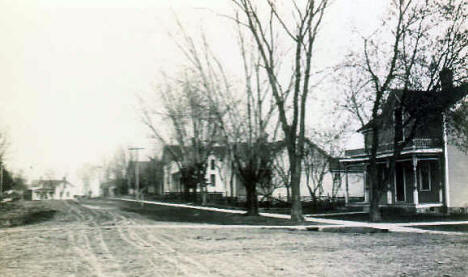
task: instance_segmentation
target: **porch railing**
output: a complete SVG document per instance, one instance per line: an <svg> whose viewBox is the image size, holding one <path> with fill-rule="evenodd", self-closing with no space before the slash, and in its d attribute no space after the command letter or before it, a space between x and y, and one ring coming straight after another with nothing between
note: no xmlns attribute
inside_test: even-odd
<svg viewBox="0 0 468 277"><path fill-rule="evenodd" d="M428 149L441 147L442 143L439 139L431 138L416 138L409 142L403 149L403 151ZM365 156L370 154L370 149L363 148L358 149L345 150L345 156L348 157ZM379 146L378 150L378 154L384 153L388 153L393 152L394 148L393 142L392 144L384 144Z"/></svg>

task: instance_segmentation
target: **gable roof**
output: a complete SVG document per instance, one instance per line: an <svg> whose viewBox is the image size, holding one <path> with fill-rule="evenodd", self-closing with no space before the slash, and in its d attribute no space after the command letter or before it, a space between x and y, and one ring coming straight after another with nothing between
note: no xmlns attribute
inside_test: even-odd
<svg viewBox="0 0 468 277"><path fill-rule="evenodd" d="M458 87L452 87L447 91L427 91L409 90L405 92L402 90L393 90L390 94L382 109L382 114L367 123L356 131L363 132L371 128L374 124L381 125L387 123L392 116L393 110L398 106L403 107L408 114L412 115L429 114L439 114L448 108L452 107L454 105L468 94L468 84L465 83Z"/></svg>
<svg viewBox="0 0 468 277"><path fill-rule="evenodd" d="M166 164L167 163L173 161L178 161L182 160L182 156L187 153L189 153L194 150L192 146L167 145L165 145L163 149L162 162ZM212 146L210 150L210 154L212 154L216 156L217 157L223 157L227 152L227 148L226 146L218 145L214 145L216 146Z"/></svg>
<svg viewBox="0 0 468 277"><path fill-rule="evenodd" d="M163 154L161 160L164 162L162 163L167 163L171 161L177 160L178 158L182 156L183 150L182 152L182 147L178 145L165 145L163 148Z"/></svg>
<svg viewBox="0 0 468 277"><path fill-rule="evenodd" d="M128 166L129 169L133 169L138 163L139 170L143 171L144 170L145 170L151 166L151 161L129 161Z"/></svg>
<svg viewBox="0 0 468 277"><path fill-rule="evenodd" d="M142 174L145 172L150 171L155 171L162 170L163 162L159 160L155 159L151 159L150 161L129 161L128 165L127 166L127 172L133 174L135 174L135 169L137 164L140 174Z"/></svg>
<svg viewBox="0 0 468 277"><path fill-rule="evenodd" d="M166 164L171 161L175 161L182 158L183 152L187 153L190 149L190 147L186 146L183 148L177 145L166 145L163 149L163 153L162 162ZM319 146L313 142L309 138L305 138L305 146L315 150L326 159L328 160L330 169L339 168L339 161L337 157L333 157ZM271 142L267 143L265 151L269 152L269 154L276 155L282 150L286 148L286 143L283 139L279 141ZM227 146L220 146L216 145L212 149L213 154L218 157L224 157L228 152ZM246 154L251 153L251 149L248 143L244 142L240 143L236 143L235 146L240 152Z"/></svg>
<svg viewBox="0 0 468 277"><path fill-rule="evenodd" d="M56 187L62 184L68 185L72 186L71 182L70 184L66 179L59 180L61 179L42 179L38 180L33 180L32 183L32 187L37 189L48 190L55 190Z"/></svg>

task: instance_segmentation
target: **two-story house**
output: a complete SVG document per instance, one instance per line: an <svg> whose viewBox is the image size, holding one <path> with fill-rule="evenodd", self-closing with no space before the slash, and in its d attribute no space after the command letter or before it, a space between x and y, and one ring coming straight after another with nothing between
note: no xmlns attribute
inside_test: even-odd
<svg viewBox="0 0 468 277"><path fill-rule="evenodd" d="M236 197L245 195L245 191L242 186L238 177L233 173L231 161L228 156L226 147L222 146L213 146L205 161L206 170L205 174L206 190L209 194L227 197ZM181 170L182 164L184 161L184 155L190 155L192 149L189 147L182 149L178 146L174 145L166 145L163 150L162 158L163 170L163 179L162 190L164 194L179 194L184 193L184 186L181 179L182 177Z"/></svg>
<svg viewBox="0 0 468 277"><path fill-rule="evenodd" d="M442 207L446 207L450 211L465 212L468 207L468 155L452 144L446 126L444 114L437 109L429 109L417 112L433 113L429 120L421 128L417 128L414 136L408 138L413 126L409 119L412 109L419 109L423 107L432 107L432 105L421 105L421 102L427 103L437 101L450 106L464 98L468 94L465 86L446 92L423 92L417 91L409 92L408 96L403 99L398 91L392 92L384 106L381 116L375 120L370 122L358 130L364 137L364 148L348 150L340 161L341 165L345 172L361 168L362 183L365 193L364 205L369 204L369 185L370 179L368 170L370 155L372 135L372 124L379 124L379 146L377 150L377 159L378 169L385 178L387 190L382 195L380 205L382 206L403 208L414 211L438 210ZM394 154L394 141L407 141L396 161L394 171L390 172L390 160ZM410 123L405 125L405 121ZM397 107L406 107L402 109Z"/></svg>
<svg viewBox="0 0 468 277"><path fill-rule="evenodd" d="M349 186L344 186L344 174L331 168L337 168L336 160L311 141L307 140L307 150L308 154L303 163L301 178L301 197L306 200L312 198L312 194L316 197L343 197L347 202L349 198L363 198L363 189L352 185L361 180L360 174L348 169L346 182ZM242 199L246 199L246 190L234 168L226 146L217 145L213 147L211 153L206 155L206 170L205 175L206 189L209 194ZM273 173L271 184L266 186L258 185L257 190L260 199L265 196L286 200L290 194L290 190L287 186L290 177L288 171L289 164L286 148L283 142L276 142L269 145L275 148L274 154ZM182 181L181 166L185 155L190 155L190 147L183 149L175 145L166 145L163 150L162 160L163 166L163 191L166 195L171 194L175 195L184 193L184 185Z"/></svg>

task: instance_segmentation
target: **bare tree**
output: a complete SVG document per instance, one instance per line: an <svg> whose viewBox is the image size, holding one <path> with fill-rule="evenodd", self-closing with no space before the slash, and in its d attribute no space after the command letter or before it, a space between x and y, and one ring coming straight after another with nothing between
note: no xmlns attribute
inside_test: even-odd
<svg viewBox="0 0 468 277"><path fill-rule="evenodd" d="M215 131L205 140L216 138L217 142L222 142L226 153L225 163L231 168L230 182L232 187L233 178L238 177L246 189L247 195L247 215L258 215L258 200L257 191L260 185L265 189L271 185L271 166L275 145L270 142L274 140L276 132L268 130L273 128L270 123L275 111L275 106L271 104L272 99L268 97L269 87L264 85L266 81L261 72L260 58L257 51L253 51L254 47L245 40L245 33L238 27L238 41L243 67L244 81L238 86L232 84L232 80L225 71L225 67L211 50L204 35L198 43L183 31L183 43L178 45L188 62L187 69L196 82L190 82L205 106L200 110L209 111L209 115L207 123ZM207 148L205 153L210 154L212 149Z"/></svg>
<svg viewBox="0 0 468 277"><path fill-rule="evenodd" d="M317 195L320 196L323 192L323 181L324 177L329 171L329 161L328 154L324 153L318 149L314 144L306 143L304 154L303 165L305 173L306 181L306 185L312 198L313 204L316 205L316 201Z"/></svg>
<svg viewBox="0 0 468 277"><path fill-rule="evenodd" d="M6 157L9 147L8 133L5 131L1 131L0 134L0 198L4 197L3 196L3 192L12 189L24 189L25 187L22 181L24 179L12 176L12 172L8 170L8 168L5 157Z"/></svg>
<svg viewBox="0 0 468 277"><path fill-rule="evenodd" d="M144 123L152 133L154 137L165 145L174 145L177 147L169 147L165 149L170 153L172 160L176 162L181 174L180 180L183 184L187 196L190 189L194 192L198 189L202 194L202 201L204 205L206 201L206 181L205 177L208 157L212 154L214 147L218 140L217 126L214 122L213 108L206 96L200 89L200 83L202 82L197 75L189 69L184 72L180 78L172 82L167 77L165 86L157 89L157 93L163 104L163 112L152 111L147 106L143 108L142 118ZM156 112L159 117L160 122L169 122L169 135L164 136L159 127L161 124L154 123L153 116Z"/></svg>
<svg viewBox="0 0 468 277"><path fill-rule="evenodd" d="M279 187L284 187L286 192L286 200L289 204L291 201L291 197L290 178L289 163L286 155L276 155L274 160L273 167L274 173L273 182Z"/></svg>
<svg viewBox="0 0 468 277"><path fill-rule="evenodd" d="M466 77L467 30L466 25L466 2L449 0L444 2L430 1L395 0L391 2L389 16L384 19L379 31L368 37L363 38L363 52L352 56L351 67L352 74L359 76L348 87L347 95L348 109L354 113L361 124L365 124L365 118L368 117L369 121L364 127L370 130L369 165L368 171L370 179L370 220L379 222L381 215L378 207L381 196L386 189L386 182L394 173L395 163L403 149L426 123L432 120L451 105L444 95L433 93L425 97L415 97L415 91L435 92L440 90L439 72L444 68L450 69L460 81ZM393 155L390 161L390 174L383 174L377 165L377 153L384 136L383 129L390 127L386 125L391 116L395 117L395 132L393 132ZM386 106L393 101L393 114L386 114L389 110ZM400 135L402 130L406 130L405 139Z"/></svg>
<svg viewBox="0 0 468 277"><path fill-rule="evenodd" d="M468 153L468 101L464 101L457 106L450 110L446 112L447 122L447 130L450 135L450 143L455 144L462 152Z"/></svg>
<svg viewBox="0 0 468 277"><path fill-rule="evenodd" d="M304 152L304 143L306 124L306 105L309 93L311 91L312 59L315 51L314 47L322 20L329 3L325 0L292 1L291 9L279 5L277 1L265 0L268 12L263 16L253 0L231 0L242 15L239 23L246 26L254 40L261 59L263 69L268 78L268 84L276 105L279 119L287 147L291 177L290 182L292 197L291 219L296 222L303 221L300 193L300 185L301 165ZM279 69L279 62L280 54L279 47L280 41L295 49L290 61L292 67L290 71L283 74L289 75L286 82L282 82L283 78ZM293 13L293 23L284 13ZM287 38L281 41L280 38Z"/></svg>
<svg viewBox="0 0 468 277"><path fill-rule="evenodd" d="M3 191L7 189L8 186L6 184L8 183L5 181L9 180L8 177L10 177L9 173L5 170L6 165L4 160L6 152L8 148L8 141L7 137L6 132L0 132L0 197L3 197Z"/></svg>
<svg viewBox="0 0 468 277"><path fill-rule="evenodd" d="M116 193L121 194L127 194L129 189L128 185L129 183L127 179L128 177L127 171L129 162L127 157L126 152L123 148L118 148L113 154L109 160L103 162L102 165L103 173L104 171L103 178L104 184L100 184L106 186L113 184L116 188Z"/></svg>
<svg viewBox="0 0 468 277"><path fill-rule="evenodd" d="M346 138L345 134L348 132L348 120L341 117L345 114L340 113L333 109L333 115L324 114L328 117L332 116L335 118L333 123L327 123L325 127L321 127L320 131L316 129L311 131L314 142L306 138L305 153L303 163L307 186L313 200L314 202L316 199L317 193L321 194L324 191L323 184L324 179L327 174L331 174L336 161L334 157L340 156L344 150L344 141ZM334 199L340 188L341 182L334 182L332 188L330 196Z"/></svg>
<svg viewBox="0 0 468 277"><path fill-rule="evenodd" d="M9 144L8 139L7 133L5 132L0 132L0 161L3 161L4 159L4 157L8 149Z"/></svg>
<svg viewBox="0 0 468 277"><path fill-rule="evenodd" d="M27 182L27 180L24 175L24 172L20 170L20 171L15 172L12 177L14 185L14 189L17 190L24 191L24 190L28 189Z"/></svg>
<svg viewBox="0 0 468 277"><path fill-rule="evenodd" d="M95 177L95 166L92 165L88 163L86 163L79 168L77 174L80 179L82 183L82 191L84 195L90 197L92 194L92 183ZM54 173L53 172L45 174L50 176L50 178L53 178Z"/></svg>
<svg viewBox="0 0 468 277"><path fill-rule="evenodd" d="M242 59L244 78L244 88L240 88L243 99L239 102L232 101L226 105L226 116L218 118L222 124L222 129L225 135L226 143L229 147L233 167L246 189L247 195L247 215L258 215L258 191L269 197L273 192L275 186L273 180L273 161L279 150L279 144L274 142L276 134L272 121L276 109L271 103L268 86L264 85L266 80L262 79L260 58L257 51L245 39L245 34L238 24L238 41Z"/></svg>

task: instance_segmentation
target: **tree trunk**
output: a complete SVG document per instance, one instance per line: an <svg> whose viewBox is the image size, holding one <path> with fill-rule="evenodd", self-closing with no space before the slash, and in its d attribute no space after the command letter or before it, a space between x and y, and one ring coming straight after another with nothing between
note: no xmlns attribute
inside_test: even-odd
<svg viewBox="0 0 468 277"><path fill-rule="evenodd" d="M198 202L197 201L197 190L195 185L194 187L192 187L191 197L191 201L194 203Z"/></svg>
<svg viewBox="0 0 468 277"><path fill-rule="evenodd" d="M202 206L203 206L207 204L207 190L206 185L202 185L201 190L201 196L202 204L201 202Z"/></svg>
<svg viewBox="0 0 468 277"><path fill-rule="evenodd" d="M190 190L188 185L186 184L184 184L184 201L188 202L189 200L190 202Z"/></svg>
<svg viewBox="0 0 468 277"><path fill-rule="evenodd" d="M312 205L314 209L315 211L317 207L317 202L316 191L311 188L309 184L307 184L307 187L312 200Z"/></svg>
<svg viewBox="0 0 468 277"><path fill-rule="evenodd" d="M371 223L372 222L378 222L382 221L382 217L381 212L379 206L379 200L381 199L377 199L380 197L373 197L372 199L371 197L370 209L369 213Z"/></svg>
<svg viewBox="0 0 468 277"><path fill-rule="evenodd" d="M302 213L302 206L300 194L300 188L301 166L301 161L294 156L294 167L291 171L291 184L290 182L292 199L291 210L291 220L296 223L300 223L304 221Z"/></svg>
<svg viewBox="0 0 468 277"><path fill-rule="evenodd" d="M380 197L381 194L379 188L379 181L377 169L377 165L376 164L371 162L370 171L371 182L370 183L370 207L369 211L370 221L373 222L378 222L382 220L382 217L381 212L379 207Z"/></svg>
<svg viewBox="0 0 468 277"><path fill-rule="evenodd" d="M247 204L246 202L247 208L247 215L250 216L257 216L259 215L258 210L258 199L256 189L256 183L250 183L246 185L247 199Z"/></svg>
<svg viewBox="0 0 468 277"><path fill-rule="evenodd" d="M230 182L229 180L230 190L230 197L233 198L234 196L234 173L235 172L231 171ZM231 168L234 168L233 164Z"/></svg>

